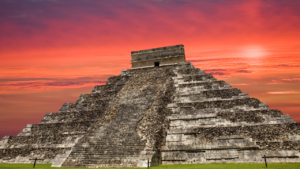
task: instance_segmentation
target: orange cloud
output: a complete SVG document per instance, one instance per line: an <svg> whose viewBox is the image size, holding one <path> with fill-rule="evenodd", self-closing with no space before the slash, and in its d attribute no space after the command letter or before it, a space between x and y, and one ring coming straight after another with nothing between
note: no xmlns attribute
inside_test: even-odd
<svg viewBox="0 0 300 169"><path fill-rule="evenodd" d="M267 92L267 94L300 94L300 92L292 91L282 91L278 92Z"/></svg>
<svg viewBox="0 0 300 169"><path fill-rule="evenodd" d="M276 80L272 80L272 82L266 84L285 84L281 82Z"/></svg>
<svg viewBox="0 0 300 169"><path fill-rule="evenodd" d="M95 81L91 82L87 81L75 82L64 82L46 81L19 81L15 82L8 82L0 83L0 87L2 88L9 89L13 89L24 88L38 90L42 90L48 88L80 88L88 86L103 85L107 82L103 81Z"/></svg>
<svg viewBox="0 0 300 169"><path fill-rule="evenodd" d="M237 84L232 84L230 85L237 86L242 86L251 85L249 84L244 83L241 83Z"/></svg>
<svg viewBox="0 0 300 169"><path fill-rule="evenodd" d="M289 79L283 79L281 80L288 81L300 81L300 78L293 78Z"/></svg>

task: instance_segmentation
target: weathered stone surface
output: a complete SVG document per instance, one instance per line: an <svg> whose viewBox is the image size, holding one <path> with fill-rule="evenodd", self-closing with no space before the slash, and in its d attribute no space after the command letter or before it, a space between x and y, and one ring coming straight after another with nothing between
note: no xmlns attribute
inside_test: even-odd
<svg viewBox="0 0 300 169"><path fill-rule="evenodd" d="M160 163L171 164L206 163L225 162L263 162L263 156L267 157L269 162L300 162L300 125L293 120L289 115L285 115L279 110L272 110L264 103L235 88L223 81L219 81L212 76L197 68L190 63L185 63L183 45L132 52L133 69L122 71L119 76L110 77L105 85L96 85L90 94L81 94L78 100L74 103L65 103L57 113L47 113L39 124L29 124L16 136L5 136L0 142L0 163L32 163L34 158L43 159L42 163L52 163L54 167L66 166L71 167L147 167L147 161L149 161L152 167ZM164 61L158 66L154 68L153 61Z"/></svg>
<svg viewBox="0 0 300 169"><path fill-rule="evenodd" d="M108 108L107 116L111 116L111 120L105 125L95 129L95 131L81 139L63 165L64 166L73 166L77 167L81 166L96 167L113 167L118 166L129 167L133 167L138 165L145 166L142 161L146 162L143 154L140 154L141 151L149 152L153 156L160 146L163 139L163 135L166 130L167 125L166 116L171 113L167 113L171 111L165 107L172 101L173 91L173 84L172 77L175 75L171 68L165 67L161 68L154 68L137 70L131 70L122 73L130 77L122 89Z"/></svg>
<svg viewBox="0 0 300 169"><path fill-rule="evenodd" d="M132 69L154 67L157 62L157 66L164 66L185 63L185 59L184 46L182 45L174 45L176 46L172 46L157 48L144 50L136 51L132 51L131 54L132 59L131 61L132 65Z"/></svg>
<svg viewBox="0 0 300 169"><path fill-rule="evenodd" d="M173 78L176 88L175 101L167 106L172 110L172 114L167 118L171 121L167 133L166 142L162 149L162 163L171 164L205 163L226 162L263 162L263 156L266 155L269 162L299 162L299 135L299 124L294 122L288 115L283 115L281 111L277 110L270 110L266 104L256 99L249 97L247 93L241 93L239 89L234 89L223 81L218 81L211 76L205 75L200 71L195 69L191 66L190 68L179 68L174 72L178 75Z"/></svg>
<svg viewBox="0 0 300 169"><path fill-rule="evenodd" d="M228 127L201 128L195 129L195 132L198 138L202 140L208 141L212 141L219 138L220 137L225 136L240 135L246 138L250 138L254 141L260 142L261 141L273 141L277 142L280 141L289 140L288 135L300 135L300 124L298 123L294 123L290 124L274 124L251 126Z"/></svg>

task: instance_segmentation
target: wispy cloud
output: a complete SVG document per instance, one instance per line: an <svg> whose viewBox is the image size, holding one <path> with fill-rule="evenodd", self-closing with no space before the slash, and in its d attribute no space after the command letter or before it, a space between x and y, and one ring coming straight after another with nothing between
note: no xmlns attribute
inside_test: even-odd
<svg viewBox="0 0 300 169"><path fill-rule="evenodd" d="M237 84L232 84L230 85L237 86L242 86L249 85L251 84L244 83L241 83Z"/></svg>
<svg viewBox="0 0 300 169"><path fill-rule="evenodd" d="M295 83L299 83L300 82L300 78L285 78L281 79L273 80L270 82L266 84L285 84L290 83L288 84Z"/></svg>
<svg viewBox="0 0 300 169"><path fill-rule="evenodd" d="M70 79L65 79L45 78L16 78L0 79L0 87L3 89L20 89L18 88L38 90L48 88L79 88L88 86L101 85L105 84L107 79L106 74L105 76L95 77L82 77Z"/></svg>
<svg viewBox="0 0 300 169"><path fill-rule="evenodd" d="M289 78L285 79L283 79L281 80L288 81L300 81L300 78Z"/></svg>
<svg viewBox="0 0 300 169"><path fill-rule="evenodd" d="M273 81L266 84L284 84L284 83L277 80L271 80Z"/></svg>
<svg viewBox="0 0 300 169"><path fill-rule="evenodd" d="M105 81L91 81L73 82L64 82L46 81L19 81L17 82L5 82L0 84L0 87L5 88L13 89L20 88L40 89L51 88L79 88L87 86L92 86L96 85L105 84Z"/></svg>
<svg viewBox="0 0 300 169"><path fill-rule="evenodd" d="M220 76L229 75L229 72L225 69L207 69L203 71L206 71L204 72L214 75L219 75Z"/></svg>
<svg viewBox="0 0 300 169"><path fill-rule="evenodd" d="M188 62L213 62L218 61L216 62L223 60L227 60L231 58L221 58L219 59L197 59L185 60Z"/></svg>
<svg viewBox="0 0 300 169"><path fill-rule="evenodd" d="M276 94L274 95L279 94L300 94L300 92L294 91L280 91L278 92L267 92L267 94Z"/></svg>
<svg viewBox="0 0 300 169"><path fill-rule="evenodd" d="M252 73L254 71L246 70L240 69L242 70L238 70L235 72L240 73Z"/></svg>
<svg viewBox="0 0 300 169"><path fill-rule="evenodd" d="M227 76L237 74L251 73L254 72L250 70L240 69L235 70L237 69L205 69L207 70L203 70L207 73L214 75L223 76Z"/></svg>

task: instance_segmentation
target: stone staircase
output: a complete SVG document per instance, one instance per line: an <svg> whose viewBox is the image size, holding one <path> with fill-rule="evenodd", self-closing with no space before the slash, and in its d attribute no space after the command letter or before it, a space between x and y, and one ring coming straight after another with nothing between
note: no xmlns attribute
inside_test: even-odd
<svg viewBox="0 0 300 169"><path fill-rule="evenodd" d="M113 123L96 130L102 133L94 132L90 136L86 137L79 143L74 147L71 153L67 159L62 166L77 167L115 167L119 166L126 167L132 167L137 166L138 161L140 153L145 147L145 143L141 141L139 137L133 129L134 129L143 114L136 114L136 116L127 114L123 114L116 119Z"/></svg>
<svg viewBox="0 0 300 169"><path fill-rule="evenodd" d="M154 73L158 76L165 76L158 73L159 72L170 72L165 68L158 69L134 70L120 73L130 77L121 91L117 94L115 99L111 103L107 110L105 118L111 117L111 121L101 124L91 132L86 134L73 148L71 153L61 166L76 167L134 167L141 166L145 167L148 158L153 164L152 156L155 156L155 150L146 147L147 138L142 140L143 137L147 137L141 131L138 135L137 129L142 123L147 125L146 112L153 113L159 106L159 99L154 99L157 97L161 98L165 94L159 91L164 90L160 85L164 85L166 81L155 76L148 75ZM145 80L141 80L141 78L146 78ZM152 122L151 125L155 125ZM140 83L142 81L145 83Z"/></svg>

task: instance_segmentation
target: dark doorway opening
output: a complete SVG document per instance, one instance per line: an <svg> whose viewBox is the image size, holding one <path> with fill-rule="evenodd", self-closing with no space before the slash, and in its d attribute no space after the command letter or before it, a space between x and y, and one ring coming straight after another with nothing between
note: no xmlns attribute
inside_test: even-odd
<svg viewBox="0 0 300 169"><path fill-rule="evenodd" d="M159 66L159 62L154 62L155 67L158 67Z"/></svg>

